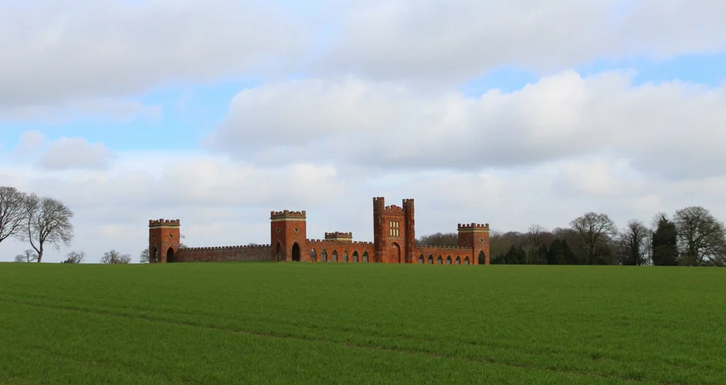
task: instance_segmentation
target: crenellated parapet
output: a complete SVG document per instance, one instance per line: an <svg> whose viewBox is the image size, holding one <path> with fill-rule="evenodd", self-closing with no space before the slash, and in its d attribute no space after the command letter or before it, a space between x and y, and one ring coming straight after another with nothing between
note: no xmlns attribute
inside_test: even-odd
<svg viewBox="0 0 726 385"><path fill-rule="evenodd" d="M271 211L270 219L274 222L279 221L306 221L306 210L299 211L295 211L285 210L283 211Z"/></svg>
<svg viewBox="0 0 726 385"><path fill-rule="evenodd" d="M180 225L180 220L178 219L171 220L161 218L163 219L155 220L149 220L149 227L174 226L179 227Z"/></svg>
<svg viewBox="0 0 726 385"><path fill-rule="evenodd" d="M206 247L186 247L181 249L186 253L189 252L205 252L217 250L238 250L259 249L270 248L270 244L262 245L258 245L248 245L228 246Z"/></svg>
<svg viewBox="0 0 726 385"><path fill-rule="evenodd" d="M472 223L470 224L458 224L458 231L461 232L488 232L489 230L489 225L488 223L482 224Z"/></svg>

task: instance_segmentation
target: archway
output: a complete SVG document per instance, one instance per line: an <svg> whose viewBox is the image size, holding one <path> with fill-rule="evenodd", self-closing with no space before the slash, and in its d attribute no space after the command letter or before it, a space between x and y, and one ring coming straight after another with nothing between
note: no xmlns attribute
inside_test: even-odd
<svg viewBox="0 0 726 385"><path fill-rule="evenodd" d="M327 252L324 248L321 252L321 262L328 262L327 256Z"/></svg>
<svg viewBox="0 0 726 385"><path fill-rule="evenodd" d="M174 262L176 262L174 250L170 247L167 251L167 258L166 256L167 263Z"/></svg>
<svg viewBox="0 0 726 385"><path fill-rule="evenodd" d="M443 264L443 259L441 255L439 255L437 259L437 264L441 264L439 265Z"/></svg>
<svg viewBox="0 0 726 385"><path fill-rule="evenodd" d="M469 256L465 257L464 261L464 265L469 265L470 263L469 257L467 257Z"/></svg>
<svg viewBox="0 0 726 385"><path fill-rule="evenodd" d="M428 264L433 264L434 262L433 255L429 255L428 260Z"/></svg>
<svg viewBox="0 0 726 385"><path fill-rule="evenodd" d="M446 264L449 265L453 264L452 263L452 259L451 256L447 256L446 260Z"/></svg>
<svg viewBox="0 0 726 385"><path fill-rule="evenodd" d="M418 262L419 264L423 264L425 263L424 259L424 255L422 253L419 257Z"/></svg>
<svg viewBox="0 0 726 385"><path fill-rule="evenodd" d="M278 241L278 243L276 247L276 261L279 262L281 258L282 251L281 249L281 245Z"/></svg>
<svg viewBox="0 0 726 385"><path fill-rule="evenodd" d="M301 253L299 244L297 242L293 245L292 250L292 261L295 262L300 262Z"/></svg>
<svg viewBox="0 0 726 385"><path fill-rule="evenodd" d="M478 258L478 264L483 265L485 264L485 255L483 251L480 251Z"/></svg>
<svg viewBox="0 0 726 385"><path fill-rule="evenodd" d="M460 265L461 264L461 260L460 256L457 256L455 262L456 265Z"/></svg>
<svg viewBox="0 0 726 385"><path fill-rule="evenodd" d="M363 263L368 263L369 261L369 256L367 252L367 251L363 253Z"/></svg>
<svg viewBox="0 0 726 385"><path fill-rule="evenodd" d="M399 263L404 263L401 258L401 253L400 246L395 242L391 244L391 256L393 261Z"/></svg>
<svg viewBox="0 0 726 385"><path fill-rule="evenodd" d="M359 255L357 251L354 251L353 254L353 262L354 262L358 263L359 261Z"/></svg>
<svg viewBox="0 0 726 385"><path fill-rule="evenodd" d="M316 251L313 247L310 252L310 260L311 262L315 262L317 257L316 252Z"/></svg>
<svg viewBox="0 0 726 385"><path fill-rule="evenodd" d="M334 251L331 254L331 262L337 262L338 260L338 254L336 250L332 250Z"/></svg>
<svg viewBox="0 0 726 385"><path fill-rule="evenodd" d="M156 263L160 262L158 252L155 246L150 250L149 258L149 262L152 263Z"/></svg>
<svg viewBox="0 0 726 385"><path fill-rule="evenodd" d="M343 254L342 261L347 263L349 260L348 252L346 251L344 251Z"/></svg>

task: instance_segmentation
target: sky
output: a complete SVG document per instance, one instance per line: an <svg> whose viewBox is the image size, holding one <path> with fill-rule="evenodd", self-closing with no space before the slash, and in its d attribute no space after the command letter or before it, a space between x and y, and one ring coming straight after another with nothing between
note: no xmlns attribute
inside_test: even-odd
<svg viewBox="0 0 726 385"><path fill-rule="evenodd" d="M415 198L417 235L455 231L458 223L488 223L496 231L525 231L534 224L550 229L569 226L571 220L589 211L607 214L621 228L632 218L648 223L657 212L672 213L687 206L703 206L723 222L726 215L726 0L491 0L241 1L225 0L0 0L0 185L62 200L74 213L75 236L71 245L45 251L44 261L59 262L71 251L85 251L87 262L97 262L105 252L113 249L137 259L148 243L148 219L180 219L185 245L216 246L269 243L269 212L287 209L307 211L308 238L323 238L325 231L352 231L355 240L372 241L372 197L380 196L398 206L404 198ZM11 261L29 245L8 239L0 244L0 261Z"/></svg>

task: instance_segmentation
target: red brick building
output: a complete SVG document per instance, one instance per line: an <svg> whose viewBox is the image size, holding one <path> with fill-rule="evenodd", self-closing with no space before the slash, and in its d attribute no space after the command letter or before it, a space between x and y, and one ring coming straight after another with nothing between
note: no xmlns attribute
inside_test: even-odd
<svg viewBox="0 0 726 385"><path fill-rule="evenodd" d="M352 233L334 232L325 234L325 239L307 239L305 211L286 211L271 212L270 245L190 248L180 248L180 220L149 220L149 240L150 262L235 261L245 261L356 262L440 264L489 264L489 224L458 224L458 247L417 246L415 242L415 216L413 199L404 199L401 207L394 205L386 206L384 198L376 197L373 201L374 242L353 242Z"/></svg>

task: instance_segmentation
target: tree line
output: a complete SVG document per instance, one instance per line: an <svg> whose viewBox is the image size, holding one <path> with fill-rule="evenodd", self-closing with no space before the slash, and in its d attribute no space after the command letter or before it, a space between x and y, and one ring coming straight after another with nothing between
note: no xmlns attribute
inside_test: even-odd
<svg viewBox="0 0 726 385"><path fill-rule="evenodd" d="M490 232L490 260L492 264L538 264L603 265L726 266L726 227L703 207L693 206L678 210L670 218L665 212L655 215L650 226L639 220L631 220L620 230L606 214L590 212L572 220L568 227L548 230L538 225L531 226L526 233L518 232ZM417 238L418 245L445 246L456 246L458 235L454 233L438 233Z"/></svg>

